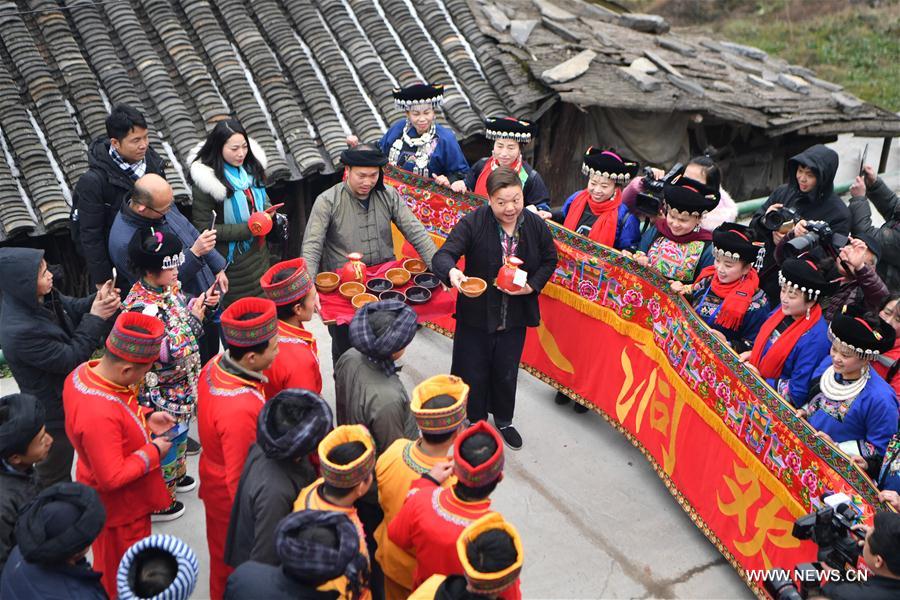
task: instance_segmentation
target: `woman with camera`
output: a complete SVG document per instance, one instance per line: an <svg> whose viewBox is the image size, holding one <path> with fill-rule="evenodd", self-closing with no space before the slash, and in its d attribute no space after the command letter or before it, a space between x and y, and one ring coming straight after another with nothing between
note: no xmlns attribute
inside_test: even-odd
<svg viewBox="0 0 900 600"><path fill-rule="evenodd" d="M820 301L830 285L813 261L794 259L789 259L784 262L778 277L781 284L780 303L763 324L751 350L741 354L741 358L750 369L756 372L790 403L797 407L806 402L810 388L813 372L828 354L830 345L827 335L828 325L823 317Z"/></svg>
<svg viewBox="0 0 900 600"><path fill-rule="evenodd" d="M680 175L673 183L666 183L663 191L665 202L665 216L656 220L655 224L647 229L642 236L638 250L632 257L640 264L657 270L666 278L687 283L693 282L704 268L713 264L711 249L711 232L700 229L701 218L718 204L718 194L699 182Z"/></svg>
<svg viewBox="0 0 900 600"><path fill-rule="evenodd" d="M638 172L639 166L636 162L623 158L614 151L589 147L583 158L582 172L589 177L586 188L571 195L560 209L552 211L540 210L538 214L546 219L551 218L555 221L563 224L566 228L581 234L603 245L619 249L633 251L638 245L640 238L640 225L637 219L622 202L622 189Z"/></svg>
<svg viewBox="0 0 900 600"><path fill-rule="evenodd" d="M816 370L808 401L797 411L799 416L806 419L818 431L817 435L833 442L847 455L865 457L885 453L888 442L897 431L898 421L898 407L895 392L871 367L871 363L882 353L892 348L895 338L895 330L878 316L845 306L842 312L836 315L829 328L828 335L832 342L830 354Z"/></svg>

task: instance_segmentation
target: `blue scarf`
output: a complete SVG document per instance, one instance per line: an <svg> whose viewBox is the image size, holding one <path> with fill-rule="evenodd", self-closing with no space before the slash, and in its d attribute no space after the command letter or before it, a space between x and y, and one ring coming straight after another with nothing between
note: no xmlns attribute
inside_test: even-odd
<svg viewBox="0 0 900 600"><path fill-rule="evenodd" d="M224 203L224 224L246 224L250 216L250 212L245 191L249 188L253 197L255 211L264 211L267 199L265 188L254 185L254 178L242 167L236 167L226 163L223 170L225 178L234 191ZM251 248L252 238L251 239L238 242L230 242L227 260L229 264L233 261L234 253L236 246L239 254L247 252Z"/></svg>

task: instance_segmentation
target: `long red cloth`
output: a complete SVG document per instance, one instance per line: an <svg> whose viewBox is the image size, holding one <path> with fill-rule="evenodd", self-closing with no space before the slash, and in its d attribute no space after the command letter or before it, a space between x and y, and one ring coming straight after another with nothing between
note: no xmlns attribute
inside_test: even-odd
<svg viewBox="0 0 900 600"><path fill-rule="evenodd" d="M431 291L433 296L427 303L411 306L417 315L417 322L429 321L439 317L448 316L454 312L456 301L456 290L444 290L441 285ZM320 294L321 304L320 315L324 323L342 325L348 324L352 320L356 310L348 299L343 298L336 289L334 292ZM367 280L377 277L383 277L387 270L397 267L402 267L402 261L394 260L376 265L366 267L366 276ZM414 285L411 277L409 284L394 288L403 291Z"/></svg>
<svg viewBox="0 0 900 600"><path fill-rule="evenodd" d="M590 231L588 237L592 240L604 245L612 247L615 242L618 220L618 209L622 202L621 189L617 187L613 198L604 202L597 202L592 199L587 189L581 191L572 202L564 221L564 227L573 231L577 230L579 222L585 209L589 209L597 218Z"/></svg>

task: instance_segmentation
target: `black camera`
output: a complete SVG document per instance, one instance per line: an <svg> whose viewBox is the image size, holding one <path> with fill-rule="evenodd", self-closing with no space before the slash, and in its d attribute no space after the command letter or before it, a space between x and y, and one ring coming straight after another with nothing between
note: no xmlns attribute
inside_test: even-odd
<svg viewBox="0 0 900 600"><path fill-rule="evenodd" d="M849 239L846 235L835 233L826 221L808 221L805 226L807 230L806 234L795 238L787 242L784 249L787 256L794 258L812 250L816 247L820 246L832 255L836 255L836 251L846 245Z"/></svg>
<svg viewBox="0 0 900 600"><path fill-rule="evenodd" d="M781 208L767 212L762 217L759 222L762 228L769 232L786 233L801 219L797 212L790 208L782 207Z"/></svg>
<svg viewBox="0 0 900 600"><path fill-rule="evenodd" d="M857 523L859 513L849 504L845 502L835 507L827 506L796 520L792 532L793 537L802 540L810 540L818 546L817 560L841 571L855 570L861 551L859 543L863 538L861 534L850 529Z"/></svg>
<svg viewBox="0 0 900 600"><path fill-rule="evenodd" d="M774 600L800 600L821 594L821 566L817 563L800 563L794 569L794 574L799 581L795 582L790 573L780 569L770 570L763 587Z"/></svg>
<svg viewBox="0 0 900 600"><path fill-rule="evenodd" d="M642 190L636 196L634 212L640 217L645 217L654 218L658 216L664 201L664 189L666 184L671 184L679 176L684 173L684 165L677 162L667 174L663 178L658 180L654 176L651 167L644 167L643 173Z"/></svg>

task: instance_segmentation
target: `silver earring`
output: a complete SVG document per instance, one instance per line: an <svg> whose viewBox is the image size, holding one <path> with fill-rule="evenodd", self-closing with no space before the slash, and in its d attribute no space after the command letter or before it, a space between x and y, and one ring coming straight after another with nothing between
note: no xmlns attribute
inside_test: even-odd
<svg viewBox="0 0 900 600"><path fill-rule="evenodd" d="M810 319L810 307L808 307L806 311L806 315L805 319L808 320Z"/></svg>

